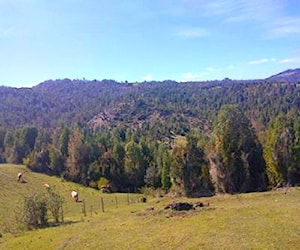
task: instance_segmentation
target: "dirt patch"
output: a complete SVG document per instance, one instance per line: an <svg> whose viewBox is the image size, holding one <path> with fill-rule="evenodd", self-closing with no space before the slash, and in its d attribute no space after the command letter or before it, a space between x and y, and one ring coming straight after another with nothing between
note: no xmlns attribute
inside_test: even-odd
<svg viewBox="0 0 300 250"><path fill-rule="evenodd" d="M145 210L138 212L136 212L136 215L140 217L153 216L162 216L168 218L183 218L188 217L197 216L203 212L210 211L208 210L213 210L216 208L210 207L198 206L198 207L188 210L179 211L177 210L171 210L163 208L151 207L145 209Z"/></svg>

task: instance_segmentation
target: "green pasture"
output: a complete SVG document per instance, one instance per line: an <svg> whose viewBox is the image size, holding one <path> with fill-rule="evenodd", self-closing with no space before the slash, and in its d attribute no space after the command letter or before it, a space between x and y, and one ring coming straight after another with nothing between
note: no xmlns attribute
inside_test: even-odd
<svg viewBox="0 0 300 250"><path fill-rule="evenodd" d="M63 213L66 220L75 220L91 213L95 214L101 211L105 212L111 209L115 209L130 204L138 202L142 195L134 194L103 194L101 191L79 185L56 177L52 177L42 174L32 172L21 165L1 164L0 167L0 195L1 199L0 206L0 231L15 231L16 216L23 207L24 197L28 196L33 193L46 192L47 191L43 184L48 184L62 196L64 200ZM74 202L71 196L71 190L76 190L79 194L79 200L84 201L85 207L85 215L83 209L83 202ZM17 178L18 173L26 171L23 175L25 183L18 183Z"/></svg>
<svg viewBox="0 0 300 250"><path fill-rule="evenodd" d="M99 191L63 181L58 178L30 172L24 173L24 178L28 183L21 184L17 182L17 173L25 167L13 165L0 165L0 195L1 199L0 208L0 249L300 249L300 188L290 188L287 193L283 190L235 195L219 195L209 198L193 199L164 197L160 198L149 197L146 203L137 202L142 195L124 194L103 194ZM21 206L24 198L29 192L44 192L44 182L52 186L65 197L64 214L65 221L62 225L25 232L15 230L15 216L14 212L18 206ZM173 201L203 202L205 207L189 211L173 211L164 209L165 205ZM85 199L86 205L86 217L82 212L82 203L75 203L70 196L70 192L73 188L79 191L80 199ZM101 202L102 197L104 201L105 211L102 213ZM114 201L118 200L118 208Z"/></svg>

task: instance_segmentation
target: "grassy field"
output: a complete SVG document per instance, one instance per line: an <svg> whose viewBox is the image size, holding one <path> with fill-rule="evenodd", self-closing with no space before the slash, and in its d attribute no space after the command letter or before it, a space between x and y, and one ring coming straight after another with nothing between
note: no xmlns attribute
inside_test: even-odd
<svg viewBox="0 0 300 250"><path fill-rule="evenodd" d="M25 184L17 183L16 178L18 172L25 167L10 165L0 165L0 195L1 199L0 208L0 249L300 249L300 221L299 217L300 205L300 188L290 188L287 194L282 190L260 193L253 193L237 195L221 195L209 198L195 199L180 199L180 201L196 202L200 200L207 206L195 210L184 212L176 212L164 209L165 205L174 200L170 198L154 198L148 197L147 203L137 203L139 196L135 195L129 195L130 202L128 206L128 194L103 194L98 191L81 187L73 183L65 182L57 178L30 172L24 173ZM65 223L59 226L25 232L9 233L15 225L15 208L22 205L23 197L30 192L43 191L43 183L47 183L55 187L65 198L64 214ZM87 206L87 216L82 215L82 203L76 203L69 197L72 189L78 190L81 198L85 199ZM101 209L100 202L101 196L104 200L105 206L105 213ZM116 198L118 202L118 208L115 202ZM92 205L92 214L89 210Z"/></svg>

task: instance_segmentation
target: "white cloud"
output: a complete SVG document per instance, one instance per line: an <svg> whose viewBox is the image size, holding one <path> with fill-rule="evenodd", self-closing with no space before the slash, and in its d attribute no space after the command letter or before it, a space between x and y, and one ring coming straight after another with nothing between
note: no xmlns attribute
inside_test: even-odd
<svg viewBox="0 0 300 250"><path fill-rule="evenodd" d="M285 58L287 59L283 59L279 61L281 64L290 63L294 61L293 58Z"/></svg>
<svg viewBox="0 0 300 250"><path fill-rule="evenodd" d="M182 37L189 38L199 38L208 36L209 34L207 30L203 28L186 28L188 29L184 29L178 32L177 35Z"/></svg>
<svg viewBox="0 0 300 250"><path fill-rule="evenodd" d="M257 60L249 61L248 64L253 65L262 64L276 61L276 59L274 58L265 58Z"/></svg>
<svg viewBox="0 0 300 250"><path fill-rule="evenodd" d="M146 81L152 81L153 80L153 76L151 75L145 75L144 77L143 75L143 80Z"/></svg>
<svg viewBox="0 0 300 250"><path fill-rule="evenodd" d="M230 70L235 69L236 69L236 66L235 66L231 64L227 66L227 69L232 69Z"/></svg>
<svg viewBox="0 0 300 250"><path fill-rule="evenodd" d="M279 63L283 64L294 63L300 63L300 57L296 57L292 58L286 58L279 61Z"/></svg>
<svg viewBox="0 0 300 250"><path fill-rule="evenodd" d="M208 2L203 4L203 7L206 15L221 15L232 12L233 11L235 7L232 1L228 1L218 0L220 1Z"/></svg>
<svg viewBox="0 0 300 250"><path fill-rule="evenodd" d="M202 81L220 79L224 79L225 77L229 77L229 75L228 75L230 71L233 72L233 70L239 70L239 66L233 64L229 64L229 65L221 67L207 67L202 70L198 72L190 72L182 73L179 77L180 81L186 82L187 81ZM270 58L269 61L276 61L278 60L274 58Z"/></svg>
<svg viewBox="0 0 300 250"><path fill-rule="evenodd" d="M235 7L230 15L227 16L226 21L230 22L234 22L249 21L249 20L259 22L263 24L267 23L271 20L273 20L280 16L283 8L283 3L278 0L237 0L230 3L236 6Z"/></svg>
<svg viewBox="0 0 300 250"><path fill-rule="evenodd" d="M201 78L202 78L207 74L205 73L194 73L189 72L181 74L180 79L182 79L182 81L192 81L201 80Z"/></svg>
<svg viewBox="0 0 300 250"><path fill-rule="evenodd" d="M275 38L279 37L283 37L288 36L294 34L299 34L300 32L300 18L284 17L278 19L273 21L270 25L269 29L267 33L268 37Z"/></svg>
<svg viewBox="0 0 300 250"><path fill-rule="evenodd" d="M218 67L214 67L208 66L210 67L207 67L200 72L190 72L184 73L180 75L180 79L183 81L194 81L205 80L214 76L218 71L218 73L223 71L224 69L225 68Z"/></svg>
<svg viewBox="0 0 300 250"><path fill-rule="evenodd" d="M223 17L223 20L230 22L237 22L251 20L261 21L263 20L265 21L278 16L281 12L283 8L282 1L278 0L220 0L208 1L202 0L204 1L198 1L199 5L202 10L203 15L208 16L218 16Z"/></svg>
<svg viewBox="0 0 300 250"><path fill-rule="evenodd" d="M218 69L214 67L208 67L205 69L209 72L213 72L218 71Z"/></svg>
<svg viewBox="0 0 300 250"><path fill-rule="evenodd" d="M193 2L193 7L203 16L213 17L217 16L225 25L239 25L251 22L261 32L263 38L271 39L291 36L300 34L300 20L299 15L295 14L291 15L288 9L292 7L292 5L281 0L218 0L210 1L200 0L196 1L190 0L187 2ZM195 3L198 3L196 9ZM298 3L294 3L296 6Z"/></svg>

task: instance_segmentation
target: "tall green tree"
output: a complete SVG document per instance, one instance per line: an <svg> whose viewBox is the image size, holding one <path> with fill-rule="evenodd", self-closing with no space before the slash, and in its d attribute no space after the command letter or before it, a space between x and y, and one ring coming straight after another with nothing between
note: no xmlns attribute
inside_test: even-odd
<svg viewBox="0 0 300 250"><path fill-rule="evenodd" d="M146 171L144 178L145 182L146 185L151 187L156 188L160 187L161 183L160 176L161 178L161 168L157 163L155 156L157 145L155 142L151 142L147 140L145 136L143 136L140 141L141 148L143 160L143 167Z"/></svg>
<svg viewBox="0 0 300 250"><path fill-rule="evenodd" d="M51 146L50 144L48 148L49 154L49 167L53 172L55 175L60 176L63 172L65 168L65 160L61 153L60 149L59 151L53 144Z"/></svg>
<svg viewBox="0 0 300 250"><path fill-rule="evenodd" d="M71 133L68 148L68 155L66 169L66 176L69 180L86 184L87 178L87 174L89 163L89 152L90 152L88 147L85 143L85 141L83 133L80 128L76 127Z"/></svg>
<svg viewBox="0 0 300 250"><path fill-rule="evenodd" d="M206 195L210 195L214 193L214 191L209 173L208 159L205 154L204 149L199 142L200 138L190 135L187 138L187 169L188 169L186 178L189 180L188 184L185 189L187 194L191 196L192 195L200 196Z"/></svg>
<svg viewBox="0 0 300 250"><path fill-rule="evenodd" d="M24 158L29 155L34 148L36 139L38 135L38 131L37 128L33 127L23 127L25 128L20 128L15 131L14 135L13 152L12 159L11 159L13 163L22 163Z"/></svg>
<svg viewBox="0 0 300 250"><path fill-rule="evenodd" d="M139 144L132 140L131 140L125 144L125 154L124 171L128 182L128 186L133 190L134 190L143 186L144 184L144 177L146 170L144 166L142 150L141 146Z"/></svg>
<svg viewBox="0 0 300 250"><path fill-rule="evenodd" d="M38 129L38 133L36 138L35 140L34 149L30 151L30 152L23 161L23 163L27 165L27 167L36 172L39 172L48 173L52 170L49 168L49 156L48 145L49 147L51 141L49 135L46 130L40 129Z"/></svg>
<svg viewBox="0 0 300 250"><path fill-rule="evenodd" d="M187 159L186 147L182 145L174 145L176 146L172 149L171 160L171 173L172 183L174 187L175 188L179 190L177 191L181 194L185 195L185 190L186 182L185 184L186 179L184 177L185 168L187 164L186 157Z"/></svg>
<svg viewBox="0 0 300 250"><path fill-rule="evenodd" d="M68 155L68 149L70 134L70 129L63 124L61 124L61 125L52 136L51 140L52 142L53 143L48 146L49 158L49 167L55 175L59 176L62 175L66 168L66 163Z"/></svg>
<svg viewBox="0 0 300 250"><path fill-rule="evenodd" d="M12 131L8 130L5 135L4 140L4 147L3 158L4 158L6 162L13 162L13 151L14 139L14 135Z"/></svg>
<svg viewBox="0 0 300 250"><path fill-rule="evenodd" d="M5 148L4 143L6 132L1 126L0 124L0 163L5 162L4 152Z"/></svg>
<svg viewBox="0 0 300 250"><path fill-rule="evenodd" d="M112 183L112 186L116 187L117 190L122 190L125 186L123 178L124 178L124 174L125 154L125 150L122 142L119 137L114 138L113 155L113 161L110 170L110 174L109 179Z"/></svg>
<svg viewBox="0 0 300 250"><path fill-rule="evenodd" d="M266 144L264 150L264 154L267 164L267 171L271 186L275 186L279 183L288 183L294 185L300 183L300 121L299 114L296 110L291 110L288 114L284 115L284 114L278 116L274 121L270 123L268 130Z"/></svg>
<svg viewBox="0 0 300 250"><path fill-rule="evenodd" d="M186 145L178 145L173 149L172 154L172 176L175 184L182 189L185 195L189 196L210 195L213 191L213 187L212 187L209 174L208 163L204 151L198 144L198 138L189 135L187 137L187 141Z"/></svg>
<svg viewBox="0 0 300 250"><path fill-rule="evenodd" d="M68 148L70 133L70 131L66 126L62 125L61 131L59 136L58 141L57 147L60 152L62 157L65 158L68 156Z"/></svg>
<svg viewBox="0 0 300 250"><path fill-rule="evenodd" d="M267 181L265 171L265 164L261 146L249 121L245 115L237 106L229 105L222 106L222 108L216 118L213 131L215 150L214 148L215 154L211 154L211 174L217 191L232 193L262 190L266 188Z"/></svg>
<svg viewBox="0 0 300 250"><path fill-rule="evenodd" d="M170 175L171 163L170 155L168 151L166 150L165 149L162 153L161 170L161 178L162 188L166 191L168 191L171 187L171 179Z"/></svg>

